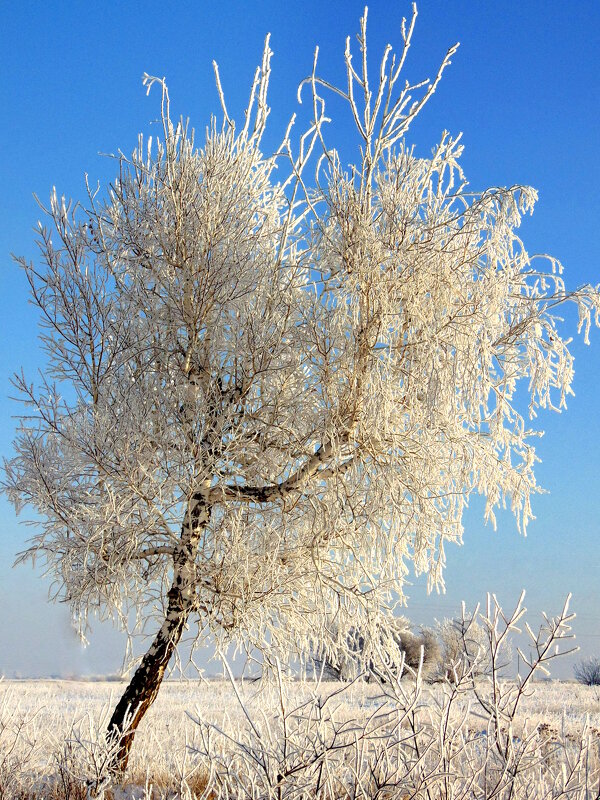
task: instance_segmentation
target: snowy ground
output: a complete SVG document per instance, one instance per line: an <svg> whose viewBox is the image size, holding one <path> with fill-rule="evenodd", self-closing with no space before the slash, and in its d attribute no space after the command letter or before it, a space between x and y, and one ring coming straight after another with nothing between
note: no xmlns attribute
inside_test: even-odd
<svg viewBox="0 0 600 800"><path fill-rule="evenodd" d="M76 739L78 748L89 748L88 756L94 757L96 743L111 711L125 685L114 682L44 681L0 681L0 751L8 747L11 730L23 723L15 753L27 756L27 772L38 775L54 773L66 740ZM167 682L163 684L156 702L144 720L137 734L130 763L130 776L139 784L149 780L159 782L169 776L191 774L198 757L194 749L199 744L200 730L196 717L214 724L233 735L248 724L231 684L223 681L197 682ZM530 729L543 725L554 731L576 737L580 735L586 723L600 736L600 687L585 687L574 683L544 682L535 684L530 696L524 698L516 727ZM365 719L380 703L380 690L374 685L360 682L347 687L335 700L337 719ZM246 682L239 688L251 718L266 717L277 713L280 697L275 687ZM311 693L315 687L290 684L285 689L288 696L284 701L290 706ZM318 690L321 695L330 693L343 685L324 683ZM423 696L424 702L434 701L436 690L427 688ZM2 719L10 723L2 733Z"/></svg>

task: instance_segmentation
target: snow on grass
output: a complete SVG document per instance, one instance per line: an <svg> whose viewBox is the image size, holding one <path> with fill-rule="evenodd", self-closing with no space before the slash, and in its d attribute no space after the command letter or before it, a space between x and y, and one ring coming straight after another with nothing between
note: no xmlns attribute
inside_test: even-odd
<svg viewBox="0 0 600 800"><path fill-rule="evenodd" d="M4 775L6 787L3 797L17 796L26 783L33 792L29 797L38 797L46 779L58 775L93 774L93 768L102 769L103 733L111 711L125 686L123 682L37 681L4 681L0 683L0 783ZM137 734L127 775L130 792L156 792L177 791L177 786L196 787L198 794L204 788L211 765L202 753L206 750L206 726L198 724L198 720L211 724L237 741L248 741L249 723L230 683L225 681L166 681ZM512 729L513 740L518 743L532 731L538 731L549 747L557 740L579 742L587 728L596 752L600 739L600 689L567 682L541 682L533 685L531 694L524 697ZM313 684L284 683L285 702L290 709L313 694L322 699L338 689L342 690L335 698L335 718L338 725L368 725L367 720L381 708L385 699L380 686L360 681L348 686L333 683ZM266 730L276 730L281 700L277 685L246 682L237 686L250 718ZM444 686L423 686L419 701L419 708L430 707L433 715L444 694ZM472 736L490 737L485 722L474 716L465 730ZM474 697L465 694L454 707L454 715L464 710ZM227 750L227 742L222 740L215 752L221 757Z"/></svg>

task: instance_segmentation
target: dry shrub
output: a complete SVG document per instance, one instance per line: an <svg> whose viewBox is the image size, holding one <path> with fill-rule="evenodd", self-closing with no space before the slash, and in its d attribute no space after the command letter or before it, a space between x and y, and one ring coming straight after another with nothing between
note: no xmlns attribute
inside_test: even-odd
<svg viewBox="0 0 600 800"><path fill-rule="evenodd" d="M0 800L12 800L24 794L28 783L28 767L35 750L35 737L32 730L35 717L20 713L18 706L13 703L11 690L2 684L2 679L0 675Z"/></svg>
<svg viewBox="0 0 600 800"><path fill-rule="evenodd" d="M346 684L322 697L316 692L298 705L288 703L285 683L279 677L276 712L252 717L235 689L249 724L238 735L197 719L203 737L196 753L203 759L210 777L204 796L227 799L244 797L269 800L310 798L321 800L384 800L388 798L412 798L416 800L547 798L582 800L598 796L600 772L595 736L586 726L578 738L541 726L530 729L516 717L523 700L532 690L532 680L558 653L558 646L570 637L568 602L559 617L546 619L536 634L528 625L533 655L529 660L521 651L526 673L513 681L501 678L507 641L523 617L522 597L514 612L506 617L493 597L479 623L485 634L485 651L465 651L453 667L452 676L433 686L426 686L421 669L413 670L404 659L403 673L395 669L393 659L381 654L381 696L362 719L341 719L336 712L341 695L355 684ZM486 676L478 678L482 658L487 665Z"/></svg>

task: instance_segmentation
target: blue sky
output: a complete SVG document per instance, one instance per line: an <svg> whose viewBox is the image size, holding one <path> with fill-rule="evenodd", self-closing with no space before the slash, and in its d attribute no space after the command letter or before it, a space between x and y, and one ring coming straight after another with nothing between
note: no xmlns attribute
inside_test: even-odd
<svg viewBox="0 0 600 800"><path fill-rule="evenodd" d="M9 400L11 374L22 367L31 376L43 361L37 345L36 317L28 304L24 277L11 261L10 252L35 259L33 228L40 215L32 193L46 200L53 185L68 197L84 198L84 174L104 185L114 176L115 162L98 154L133 149L137 134L159 115L157 92L147 98L140 82L143 72L167 77L175 114L187 115L200 131L219 108L210 61L218 60L231 116L240 116L266 32L272 33L271 140L274 146L296 106L296 85L309 72L314 46L320 44L321 75L342 82L344 38L356 32L363 7L360 2L282 2L160 3L4 3L0 12L0 98L3 120L0 130L0 256L2 287L0 298L0 454L10 455L16 405ZM593 0L569 4L552 0L525 0L518 4L445 0L422 0L406 76L413 80L431 75L450 44L462 43L436 94L406 138L425 156L446 130L463 133L465 171L474 190L492 185L531 184L541 192L535 215L522 226L522 234L529 252L548 252L563 261L568 286L600 282L600 158L600 63L594 54L600 33L600 5ZM539 611L557 612L570 591L582 655L600 654L600 488L600 424L599 417L600 331L594 331L590 348L575 340L575 393L565 414L542 414L537 424L548 432L539 445L538 480L550 493L536 498L528 538L521 538L510 515L500 515L497 533L483 525L481 504L474 502L465 520L465 545L447 550L446 595L427 595L420 580L409 591L408 616L418 623L456 613L462 599L472 606L492 590L508 606L525 587L533 623ZM83 650L71 630L67 607L47 604L49 584L28 566L11 569L15 553L23 548L28 534L4 499L0 499L0 675L90 674L118 671L124 642L109 626L96 625L88 648ZM386 43L399 44L401 15L410 15L410 3L375 0L369 6L369 46L374 68ZM350 119L335 105L337 135L351 153ZM555 674L569 676L572 662L565 661Z"/></svg>

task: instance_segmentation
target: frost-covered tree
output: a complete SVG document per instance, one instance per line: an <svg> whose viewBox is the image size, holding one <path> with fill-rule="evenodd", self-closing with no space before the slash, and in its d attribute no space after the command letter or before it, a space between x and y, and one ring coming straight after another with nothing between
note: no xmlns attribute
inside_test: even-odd
<svg viewBox="0 0 600 800"><path fill-rule="evenodd" d="M530 432L515 400L518 385L529 393L530 411L563 406L571 388L573 359L553 317L557 304L574 300L586 337L599 297L589 286L567 294L558 262L530 258L516 233L522 214L532 210L536 192L524 186L468 191L459 164L461 144L445 132L429 158L420 158L403 142L408 126L434 92L455 48L449 50L434 80L411 86L400 80L417 13L402 29L403 48L396 57L388 46L374 80L367 67L366 16L362 19L357 62L346 45L347 86L338 89L317 75L317 60L298 94L310 98L312 121L294 145L290 126L276 155L262 154L271 55L268 39L242 127L230 118L216 71L224 121L213 120L199 146L186 122L172 123L166 86L161 80L163 129L158 141L140 139L131 157L119 157L117 178L106 192L89 192L85 207L51 196L48 227L39 224L40 264L21 261L40 315L47 366L38 385L19 375L15 381L25 404L13 458L6 465L5 489L16 506L35 510L35 532L27 555L41 559L83 628L90 609L117 616L124 625L157 619L158 631L112 716L109 733L120 743L113 767L124 769L136 727L154 698L183 632L192 622L217 637L308 651L312 642L326 639L325 619L364 629L402 596L408 564L440 584L446 543L460 541L462 512L471 492L485 495L489 520L495 507L509 503L520 527L526 526L536 485ZM323 95L331 91L346 100L356 130L361 156L348 169L328 139Z"/></svg>
<svg viewBox="0 0 600 800"><path fill-rule="evenodd" d="M591 657L575 664L573 669L575 680L579 683L590 686L600 686L600 659L598 658Z"/></svg>
<svg viewBox="0 0 600 800"><path fill-rule="evenodd" d="M440 680L448 680L453 683L458 681L464 674L468 674L475 678L489 673L490 667L489 641L488 630L479 622L477 610L474 614L468 615L463 608L462 616L452 618L446 618L436 623L435 630L440 646L440 656L438 660L435 677ZM502 652L496 653L498 663L502 657L504 667L508 666L512 659L512 651L509 647L507 642L503 642Z"/></svg>
<svg viewBox="0 0 600 800"><path fill-rule="evenodd" d="M345 632L333 631L337 649L332 648L329 641L325 647L316 646L310 655L311 675L327 680L353 680L362 674L366 680L375 679L384 682L392 675L404 674L413 676L418 672L424 679L436 674L440 668L441 651L439 643L433 630L423 627L417 632L412 631L408 618L401 616L387 619L384 628L369 631L366 635L354 626ZM376 638L372 640L373 632Z"/></svg>

